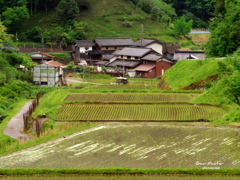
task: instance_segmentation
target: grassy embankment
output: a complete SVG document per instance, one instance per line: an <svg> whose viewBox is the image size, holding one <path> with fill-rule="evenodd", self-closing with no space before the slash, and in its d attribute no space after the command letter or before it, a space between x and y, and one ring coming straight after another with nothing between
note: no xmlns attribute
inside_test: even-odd
<svg viewBox="0 0 240 180"><path fill-rule="evenodd" d="M50 169L0 169L0 173L4 175L21 175L27 174L25 175L44 174L62 175L73 174L82 174L91 175L89 174L96 175L98 174L103 175L123 175L125 174L134 175L138 174L143 175L152 175L156 174L161 175L166 174L170 174L175 175L173 174L186 175L215 175L220 178L224 176L220 176L222 175L240 175L240 170L238 169L224 169L216 170L188 169L134 169L114 168L105 168L101 169ZM119 177L120 178L123 176ZM205 176L200 176L203 177Z"/></svg>
<svg viewBox="0 0 240 180"><path fill-rule="evenodd" d="M3 134L2 130L6 128L7 124L13 116L15 116L17 113L21 108L29 99L24 99L20 101L19 102L11 112L11 114L0 123L0 155L8 154L12 152L19 151L19 150L34 146L57 138L60 137L79 131L90 128L97 125L97 123L89 123L81 122L73 124L71 123L61 123L61 125L58 125L49 121L48 121L44 127L43 132L45 133L42 133L40 138L36 138L36 134L32 134L32 132L28 132L28 134L31 138L32 140L25 142L27 143L22 143L22 142L12 138ZM54 91L49 91L46 96L48 98L41 98L40 102L40 106L41 107L48 109L50 104L52 108L51 110L53 111L57 109L56 106L54 109L54 107L60 100L62 96L55 91L53 90ZM40 112L39 116L43 114L40 108L38 108ZM60 93L64 94L64 90ZM46 113L46 111L43 112Z"/></svg>
<svg viewBox="0 0 240 180"><path fill-rule="evenodd" d="M174 90L183 89L205 89L204 93L196 98L192 99L190 102L198 104L199 103L206 103L213 104L219 106L223 108L229 113L236 117L238 109L237 108L238 106L229 99L225 95L222 90L223 86L218 83L221 78L221 74L218 63L221 62L230 66L234 58L235 60L239 57L234 57L226 59L220 60L216 59L198 60L184 60L180 61L174 66L165 73L160 83L162 89L170 89ZM223 117L223 120L219 120L214 123L218 123L225 124L231 122L226 122ZM232 118L232 122L238 121L238 117ZM226 116L230 116L227 113Z"/></svg>

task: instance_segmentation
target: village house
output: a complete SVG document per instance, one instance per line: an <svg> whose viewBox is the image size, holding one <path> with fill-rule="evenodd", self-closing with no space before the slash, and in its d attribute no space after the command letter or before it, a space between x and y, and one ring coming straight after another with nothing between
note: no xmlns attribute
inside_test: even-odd
<svg viewBox="0 0 240 180"><path fill-rule="evenodd" d="M117 58L115 55L111 54L112 55L107 54L105 55L103 55L102 60L97 62L97 63L94 64L97 66L97 70L100 71L103 69L100 67L105 66L110 63L116 60Z"/></svg>
<svg viewBox="0 0 240 180"><path fill-rule="evenodd" d="M144 78L154 78L158 76L162 76L167 69L171 68L171 67L173 64L173 62L169 59L159 54L147 54L147 55L141 58L142 64L133 69L135 72L136 70L136 75L141 77Z"/></svg>
<svg viewBox="0 0 240 180"><path fill-rule="evenodd" d="M115 51L117 50L121 50L126 47L129 47L134 45L134 43L131 38L95 38L94 41L96 48L97 49L101 52L102 56L104 54L111 54Z"/></svg>
<svg viewBox="0 0 240 180"><path fill-rule="evenodd" d="M51 55L46 53L40 52L35 52L37 53L32 53L30 56L30 58L33 60L31 61L38 63L36 64L41 64L46 62L49 61L53 60L54 56Z"/></svg>
<svg viewBox="0 0 240 180"><path fill-rule="evenodd" d="M96 49L94 42L91 40L78 40L74 42L76 43L75 44L72 49L73 49L72 56L73 61L74 59L75 64L79 63L81 60L85 60L89 63L87 64L92 64L97 60L98 62L101 56L100 52Z"/></svg>
<svg viewBox="0 0 240 180"><path fill-rule="evenodd" d="M121 50L118 50L113 53L112 54L116 56L116 60L115 60L111 62L106 65L108 67L112 67L116 66L119 70L119 71L127 73L129 70L134 68L140 64L141 64L141 57L142 57L147 54L153 52L157 53L156 52L149 48L143 48L131 47L127 47Z"/></svg>
<svg viewBox="0 0 240 180"><path fill-rule="evenodd" d="M123 48L132 46L135 44L134 43L131 38L97 38L93 40L79 40L75 41L75 44L72 49L72 59L74 60L75 64L79 63L81 60L85 60L90 64L92 65L101 60L103 60L103 55L111 55L114 51L123 49Z"/></svg>
<svg viewBox="0 0 240 180"><path fill-rule="evenodd" d="M65 81L64 82L63 72L63 68L62 70L63 64L55 61L48 61L41 64L37 65L33 67L33 82L35 85L46 86L59 86L64 85Z"/></svg>
<svg viewBox="0 0 240 180"><path fill-rule="evenodd" d="M143 47L150 48L154 50L160 54L163 54L163 43L162 43L159 41L155 39L148 39L144 38L142 39L141 39L135 42L135 46L139 47Z"/></svg>

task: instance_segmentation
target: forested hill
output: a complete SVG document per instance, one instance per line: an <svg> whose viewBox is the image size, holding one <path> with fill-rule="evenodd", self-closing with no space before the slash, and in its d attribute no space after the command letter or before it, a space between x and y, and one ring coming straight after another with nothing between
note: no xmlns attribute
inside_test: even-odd
<svg viewBox="0 0 240 180"><path fill-rule="evenodd" d="M141 36L155 38L164 41L175 41L174 33L170 27L173 21L184 14L186 21L192 20L193 24L193 28L207 28L209 19L213 10L213 4L212 0L208 1L184 0L180 2L175 0L90 0L14 0L10 1L0 1L0 11L2 23L8 28L8 32L14 35L20 41L33 41L37 42L41 41L42 36L46 43L58 42L63 40L63 43L69 44L76 39L91 39L96 37L127 36L138 40ZM144 34L140 35L142 23L144 26Z"/></svg>
<svg viewBox="0 0 240 180"><path fill-rule="evenodd" d="M77 39L93 39L97 37L130 37L134 40L142 38L155 38L163 42L167 42L184 41L181 39L189 39L188 34L192 28L210 28L211 34L210 40L207 44L206 49L207 56L225 56L234 52L240 45L240 0L180 0L106 0L12 0L10 1L0 1L0 20L5 27L7 27L7 32L13 35L15 41L22 42L36 42L53 43L60 42L64 45L70 45Z"/></svg>

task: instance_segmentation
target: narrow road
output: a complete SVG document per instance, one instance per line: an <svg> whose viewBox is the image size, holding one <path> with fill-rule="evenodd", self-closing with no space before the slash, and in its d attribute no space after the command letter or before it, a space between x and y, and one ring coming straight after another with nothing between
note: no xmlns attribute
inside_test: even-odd
<svg viewBox="0 0 240 180"><path fill-rule="evenodd" d="M20 138L24 140L24 141L29 139L31 138L27 135L20 132L24 125L23 120L23 113L25 113L28 109L32 101L30 101L24 104L24 105L18 113L18 114L13 117L9 122L6 129L3 130L3 132L4 134L9 136L15 139L19 140Z"/></svg>
<svg viewBox="0 0 240 180"><path fill-rule="evenodd" d="M99 83L86 82L77 80L70 79L66 79L67 83L87 83L92 84L103 85Z"/></svg>

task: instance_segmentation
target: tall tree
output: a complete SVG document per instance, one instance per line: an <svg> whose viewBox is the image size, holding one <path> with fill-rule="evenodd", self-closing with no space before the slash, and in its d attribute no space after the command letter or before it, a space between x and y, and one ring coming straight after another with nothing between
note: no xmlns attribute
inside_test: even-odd
<svg viewBox="0 0 240 180"><path fill-rule="evenodd" d="M6 32L6 28L2 23L1 21L0 23L0 49L2 47L4 43L8 42L10 39L10 34L9 36Z"/></svg>
<svg viewBox="0 0 240 180"><path fill-rule="evenodd" d="M9 25L13 23L13 22L22 21L23 19L27 19L29 18L29 14L27 9L26 6L22 6L18 7L16 6L12 8L7 8L7 10L2 13L2 20L4 21L2 21L4 25Z"/></svg>
<svg viewBox="0 0 240 180"><path fill-rule="evenodd" d="M154 6L151 11L151 17L152 21L157 21L158 23L159 19L160 9L158 7Z"/></svg>
<svg viewBox="0 0 240 180"><path fill-rule="evenodd" d="M180 17L180 18L173 21L173 31L176 37L180 38L182 36L186 37L186 35L188 35L191 30L192 26L192 20L191 20L187 22L184 16Z"/></svg>

